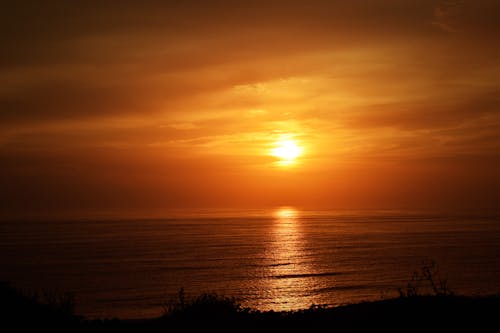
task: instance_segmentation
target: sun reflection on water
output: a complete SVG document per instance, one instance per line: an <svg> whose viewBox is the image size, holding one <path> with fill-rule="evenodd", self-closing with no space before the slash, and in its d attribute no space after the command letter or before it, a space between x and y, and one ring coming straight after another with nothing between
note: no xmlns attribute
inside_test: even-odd
<svg viewBox="0 0 500 333"><path fill-rule="evenodd" d="M319 304L314 296L314 291L318 286L316 271L311 262L311 254L308 248L306 238L303 236L299 211L291 207L282 207L274 212L270 244L266 252L266 258L268 262L268 282L265 289L268 298L273 300L271 308L278 310L285 310L305 308L309 307L313 303Z"/></svg>

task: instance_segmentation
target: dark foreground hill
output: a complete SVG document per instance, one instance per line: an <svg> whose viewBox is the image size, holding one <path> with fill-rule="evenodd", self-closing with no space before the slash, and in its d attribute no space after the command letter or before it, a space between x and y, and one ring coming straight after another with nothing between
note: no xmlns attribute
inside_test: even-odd
<svg viewBox="0 0 500 333"><path fill-rule="evenodd" d="M167 308L168 314L159 318L139 320L87 320L72 313L72 300L59 297L42 297L34 295L28 296L4 284L0 288L0 329L5 332L23 331L72 332L281 332L293 331L314 332L448 332L458 331L473 332L495 332L500 330L500 297L485 297L477 298L453 296L412 296L343 306L335 308L313 307L305 310L286 312L261 312L243 308L232 299L213 295L203 295L188 302L183 301Z"/></svg>

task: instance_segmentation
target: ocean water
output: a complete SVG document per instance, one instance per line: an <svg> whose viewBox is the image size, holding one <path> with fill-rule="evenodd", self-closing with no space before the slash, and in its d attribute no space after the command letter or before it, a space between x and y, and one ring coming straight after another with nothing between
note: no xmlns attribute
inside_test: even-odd
<svg viewBox="0 0 500 333"><path fill-rule="evenodd" d="M137 318L159 316L162 312L162 303L174 297L182 286L188 296L210 291L238 298L243 305L262 310L285 310L306 308L313 304L339 305L396 296L398 288L405 286L414 271L419 269L424 261L436 261L442 278L447 278L449 286L457 293L471 295L500 293L500 218L495 216L424 214L401 212L308 212L283 207L274 211L260 211L180 215L158 219L70 219L19 221L6 219L0 223L0 279L26 290L57 290L74 293L77 301L77 313L90 317L108 317Z"/></svg>

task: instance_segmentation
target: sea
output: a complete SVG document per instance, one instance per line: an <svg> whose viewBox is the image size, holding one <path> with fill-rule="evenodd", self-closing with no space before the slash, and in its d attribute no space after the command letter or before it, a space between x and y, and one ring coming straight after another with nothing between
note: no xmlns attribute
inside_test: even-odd
<svg viewBox="0 0 500 333"><path fill-rule="evenodd" d="M332 306L397 297L400 289L407 286L415 272L432 262L437 266L435 280L446 281L448 287L457 294L477 296L500 293L500 215L426 213L394 211L308 211L286 206L274 209L239 211L176 213L160 218L105 218L3 219L0 225L0 279L28 292L43 291L73 294L76 301L76 313L89 318L149 318L161 315L165 305L174 302L181 288L188 298L207 293L236 298L243 306L265 311L297 310L316 305Z"/></svg>

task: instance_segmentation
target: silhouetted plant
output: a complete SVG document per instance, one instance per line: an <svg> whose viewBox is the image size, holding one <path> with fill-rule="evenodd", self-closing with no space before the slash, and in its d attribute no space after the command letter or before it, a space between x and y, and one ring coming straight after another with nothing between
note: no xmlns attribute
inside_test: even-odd
<svg viewBox="0 0 500 333"><path fill-rule="evenodd" d="M400 297L410 297L430 295L441 296L451 296L455 293L449 288L447 280L441 277L437 264L433 260L429 263L423 263L419 271L414 272L411 279L405 288L398 289Z"/></svg>
<svg viewBox="0 0 500 333"><path fill-rule="evenodd" d="M48 290L37 292L31 292L21 291L10 286L6 283L0 283L0 316L5 326L14 325L15 327L14 331L32 331L33 327L41 330L58 331L74 331L74 328L81 323L81 318L73 314L75 303L73 295L53 290Z"/></svg>
<svg viewBox="0 0 500 333"><path fill-rule="evenodd" d="M250 311L246 308L243 308L239 302L233 297L220 296L215 293L205 293L191 299L186 298L185 290L181 288L178 293L176 300L170 300L162 304L164 316L182 316L186 315L196 317L204 317L232 315Z"/></svg>
<svg viewBox="0 0 500 333"><path fill-rule="evenodd" d="M75 298L73 294L59 291L46 289L36 292L22 291L14 288L5 282L0 282L0 297L4 301L8 300L13 303L20 304L29 307L39 307L50 311L53 313L57 313L63 315L73 315L75 307Z"/></svg>
<svg viewBox="0 0 500 333"><path fill-rule="evenodd" d="M330 308L331 307L327 304L311 304L308 310L312 312L317 311L322 311Z"/></svg>
<svg viewBox="0 0 500 333"><path fill-rule="evenodd" d="M177 299L170 299L165 302L162 303L162 306L164 315L170 315L178 312L182 312L184 309L186 304L185 303L185 293L184 288L180 288L178 293L177 295Z"/></svg>
<svg viewBox="0 0 500 333"><path fill-rule="evenodd" d="M74 294L66 292L62 292L55 290L44 290L40 293L36 293L34 296L34 299L41 304L44 304L56 311L61 312L59 313L70 315L74 314L75 304L76 304Z"/></svg>

